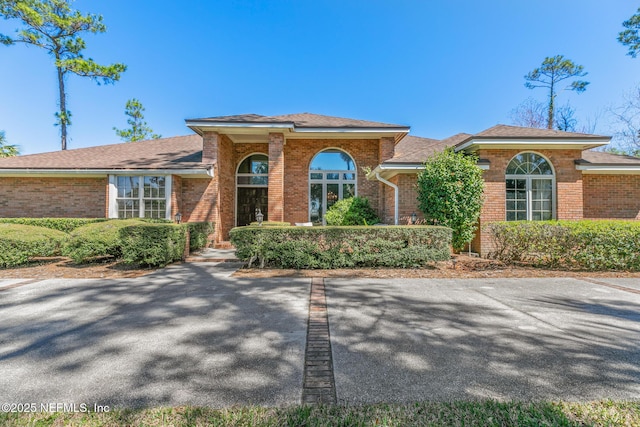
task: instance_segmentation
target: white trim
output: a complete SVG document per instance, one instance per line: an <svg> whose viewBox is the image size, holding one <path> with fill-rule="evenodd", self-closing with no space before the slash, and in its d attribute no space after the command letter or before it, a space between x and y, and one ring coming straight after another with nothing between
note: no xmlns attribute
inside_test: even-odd
<svg viewBox="0 0 640 427"><path fill-rule="evenodd" d="M393 128L354 128L350 127L332 128L321 128L323 127L312 128L308 127L302 128L295 127L293 132L300 133L388 133L409 132L409 128L405 127Z"/></svg>
<svg viewBox="0 0 640 427"><path fill-rule="evenodd" d="M552 171L552 175L518 174L506 174L504 179L505 183L505 222L507 214L506 181L508 179L520 179L526 181L527 207L526 215L528 221L532 221L532 190L531 179L545 179L551 181L552 196L551 205L552 220L557 220L557 197L556 172L553 163L543 154L533 151L520 151L510 159L506 166L507 168L513 159L520 154L530 153L542 157L549 165Z"/></svg>
<svg viewBox="0 0 640 427"><path fill-rule="evenodd" d="M109 207L108 218L118 218L117 199L117 189L115 181L115 175L109 175L108 180L109 178L108 193L108 199Z"/></svg>
<svg viewBox="0 0 640 427"><path fill-rule="evenodd" d="M576 165L576 169L581 171L585 174L640 174L640 165Z"/></svg>
<svg viewBox="0 0 640 427"><path fill-rule="evenodd" d="M384 174L386 178L392 177L398 174L402 174L417 173L422 170L424 170L424 164L417 165L407 164L390 165L386 165L380 164L365 176L368 181L376 178L376 173ZM480 163L475 165L482 170L490 170L490 164L486 163Z"/></svg>
<svg viewBox="0 0 640 427"><path fill-rule="evenodd" d="M137 177L156 176L161 176L165 178L165 219L172 219L171 215L172 207L171 203L172 197L172 186L173 176L159 174L155 175L147 174L143 175L133 174L113 174L108 176L109 181L108 190L108 199L109 207L108 218L118 218L117 191L116 178L123 176L133 176ZM144 218L145 208L144 199L144 179L138 181L139 218ZM157 201L162 199L153 199Z"/></svg>
<svg viewBox="0 0 640 427"><path fill-rule="evenodd" d="M288 129L292 129L295 127L293 123L270 123L266 122L262 123L230 122L219 122L197 121L191 121L187 120L185 124L189 127L210 128L247 128Z"/></svg>
<svg viewBox="0 0 640 427"><path fill-rule="evenodd" d="M345 149L338 147L327 147L315 153L308 164L307 169L308 173L307 178L308 183L307 187L308 193L308 218L311 223L311 184L322 184L322 198L321 203L323 207L323 212L320 212L323 225L325 225L325 217L327 209L327 195L326 184L334 184L338 185L338 200L343 200L343 184L354 184L354 198L358 193L358 170L355 158ZM354 170L312 170L311 167L315 158L319 155L330 150L335 150L347 154L353 162ZM339 179L331 180L325 178L327 173L339 174ZM354 180L346 180L342 178L342 174L350 173L354 175ZM323 174L323 179L311 179L311 174Z"/></svg>
<svg viewBox="0 0 640 427"><path fill-rule="evenodd" d="M483 146L488 146L488 148L505 148L520 149L524 147L529 148L535 147L550 148L574 148L587 149L610 144L610 138L595 139L551 138L539 137L541 138L503 139L472 139L454 148L456 152L470 148L477 149Z"/></svg>

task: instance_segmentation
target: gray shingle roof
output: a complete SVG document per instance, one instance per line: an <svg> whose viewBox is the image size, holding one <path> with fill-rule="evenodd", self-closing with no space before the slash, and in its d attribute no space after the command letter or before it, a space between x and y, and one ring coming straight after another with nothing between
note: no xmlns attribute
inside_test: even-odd
<svg viewBox="0 0 640 427"><path fill-rule="evenodd" d="M475 138L554 138L599 139L609 138L604 136L583 133L567 132L562 131L536 128L514 126L499 124L472 136Z"/></svg>
<svg viewBox="0 0 640 427"><path fill-rule="evenodd" d="M0 159L0 169L91 169L178 169L201 168L208 167L202 163L202 138L197 135L190 135L160 139L108 145L20 156Z"/></svg>
<svg viewBox="0 0 640 427"><path fill-rule="evenodd" d="M631 156L608 153L590 150L585 150L582 154L582 159L577 161L581 164L616 165L635 165L640 166L640 158Z"/></svg>
<svg viewBox="0 0 640 427"><path fill-rule="evenodd" d="M221 123L248 123L246 124L257 123L292 124L296 127L305 128L404 128L408 126L360 120L306 113L291 114L274 116L265 116L254 114L248 114L229 116L224 116L194 119L188 119L187 122L207 122L212 124Z"/></svg>

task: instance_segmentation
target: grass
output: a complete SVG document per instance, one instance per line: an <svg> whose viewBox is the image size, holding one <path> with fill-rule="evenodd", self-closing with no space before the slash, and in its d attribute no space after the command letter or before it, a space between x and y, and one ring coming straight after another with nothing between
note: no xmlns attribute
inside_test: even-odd
<svg viewBox="0 0 640 427"><path fill-rule="evenodd" d="M556 402L501 402L489 400L474 402L427 402L411 404L382 404L355 406L293 406L277 408L251 407L237 407L220 410L200 407L189 407L113 410L107 413L68 413L0 414L0 425L9 426L234 426L451 426L640 426L640 401L630 402L603 401L584 403Z"/></svg>

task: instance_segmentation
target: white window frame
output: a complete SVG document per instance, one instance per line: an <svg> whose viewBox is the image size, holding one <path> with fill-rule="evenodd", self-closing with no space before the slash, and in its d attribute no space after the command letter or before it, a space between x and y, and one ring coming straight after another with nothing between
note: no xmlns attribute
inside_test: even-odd
<svg viewBox="0 0 640 427"><path fill-rule="evenodd" d="M534 154L543 158L549 165L553 175L531 174L505 174L505 220L508 221L507 216L508 211L507 207L506 186L506 181L510 179L517 180L526 180L526 211L527 221L533 221L533 217L532 180L536 179L541 180L547 180L551 181L552 198L551 203L551 220L556 220L556 208L557 204L556 187L556 173L552 163L547 157L537 152L531 151L525 151L515 154L507 163L507 168L516 156L523 154Z"/></svg>
<svg viewBox="0 0 640 427"><path fill-rule="evenodd" d="M171 220L171 213L172 175L160 174L119 174L117 175L109 175L109 218L119 218L118 213L118 209L117 196L118 192L116 183L117 181L117 177L129 176L138 177L139 179L139 189L138 193L139 207L139 218L145 218L144 214L145 210L144 199L144 177L156 177L161 176L165 178L165 219Z"/></svg>
<svg viewBox="0 0 640 427"><path fill-rule="evenodd" d="M312 203L311 196L311 184L322 184L322 198L323 206L325 211L321 213L322 220L322 224L325 225L327 190L326 184L338 184L339 192L338 197L338 201L343 199L343 184L354 184L354 197L356 197L358 193L358 184L357 165L353 156L343 149L336 147L330 147L320 151L314 155L309 164L308 175L308 219L310 223L312 221L311 216ZM324 152L333 150L337 150L349 155L354 165L354 170L312 170L311 166L316 157ZM354 176L354 180L347 180L343 178L343 174L351 172ZM327 179L326 176L333 173L334 174L338 174L338 179ZM312 179L311 174L322 174L322 179Z"/></svg>

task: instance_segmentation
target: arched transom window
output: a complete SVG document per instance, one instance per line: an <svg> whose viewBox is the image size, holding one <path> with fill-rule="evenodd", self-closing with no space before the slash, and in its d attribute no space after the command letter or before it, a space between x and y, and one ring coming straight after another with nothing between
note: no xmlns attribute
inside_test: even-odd
<svg viewBox="0 0 640 427"><path fill-rule="evenodd" d="M343 199L356 196L356 166L352 157L347 153L337 149L328 149L317 154L313 159L310 166L309 177L310 189L309 220L316 224L322 223L327 210L337 201Z"/></svg>
<svg viewBox="0 0 640 427"><path fill-rule="evenodd" d="M506 169L506 221L529 220L550 220L554 218L554 173L550 163L543 157L535 153L525 152L517 155L511 160Z"/></svg>

